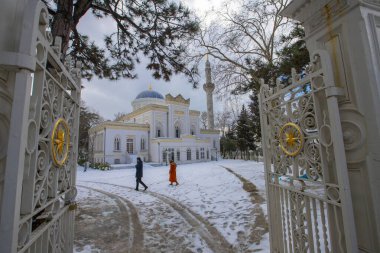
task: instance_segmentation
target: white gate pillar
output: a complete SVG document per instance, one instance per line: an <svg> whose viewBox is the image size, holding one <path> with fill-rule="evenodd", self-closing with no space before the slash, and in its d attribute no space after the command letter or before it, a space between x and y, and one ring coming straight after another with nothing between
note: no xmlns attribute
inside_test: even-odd
<svg viewBox="0 0 380 253"><path fill-rule="evenodd" d="M1 34L0 39L0 51L2 52L6 51L11 52L17 52L20 39L20 35L22 27L22 18L23 14L26 0L4 0L1 5L0 16L0 30Z"/></svg>
<svg viewBox="0 0 380 253"><path fill-rule="evenodd" d="M6 0L1 3L0 14L0 122L0 252L18 252L19 229L20 210L24 169L25 151L28 141L28 121L32 82L32 74L35 70L36 60L35 61L37 35L36 30L41 24L46 25L47 19L41 21L39 13L42 7L42 3L37 0Z"/></svg>
<svg viewBox="0 0 380 253"><path fill-rule="evenodd" d="M0 252L16 252L17 248L19 216L20 212L21 195L22 187L21 189L24 167L24 156L22 151L25 151L26 141L25 136L19 134L27 131L27 114L29 110L29 106L31 83L31 79L30 72L26 70L20 70L17 74L11 73L9 74L15 76L13 91L13 95L12 111L10 116L9 139L3 140L8 142L5 160L4 181L1 187L3 187L1 199L0 220Z"/></svg>
<svg viewBox="0 0 380 253"><path fill-rule="evenodd" d="M335 83L344 89L345 95L339 102L339 108L349 176L359 248L363 252L380 252L380 203L379 199L380 187L380 76L380 0L295 0L281 13L285 16L301 21L305 28L307 48L311 52L321 48L328 51L332 60Z"/></svg>

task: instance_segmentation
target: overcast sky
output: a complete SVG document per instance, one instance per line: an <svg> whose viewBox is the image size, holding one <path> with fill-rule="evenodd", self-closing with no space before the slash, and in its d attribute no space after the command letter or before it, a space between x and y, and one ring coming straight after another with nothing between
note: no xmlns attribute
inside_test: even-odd
<svg viewBox="0 0 380 253"><path fill-rule="evenodd" d="M149 85L152 85L153 90L160 92L164 96L168 93L175 95L182 94L184 98L191 98L190 108L195 110L206 111L206 95L202 87L204 82L204 70L200 70L202 78L198 89L193 89L191 84L187 82L186 77L179 75L173 76L171 81L167 82L160 80L155 80L152 76L150 71L145 69L145 65L141 64L136 66L136 71L138 78L133 80L127 79L122 79L117 81L101 80L94 78L91 81L83 80L82 100L85 100L87 106L93 109L106 119L113 119L115 114L119 112L132 112L131 103L140 92L148 89ZM79 26L79 30L84 34L89 36L91 40L95 40L98 43L102 43L104 36L114 29L115 25L112 20L106 19L96 20L89 11L80 21ZM203 14L212 8L216 8L221 5L222 0L186 0L185 2L190 8L195 9L197 13ZM222 110L224 102L218 101L214 98L214 113Z"/></svg>

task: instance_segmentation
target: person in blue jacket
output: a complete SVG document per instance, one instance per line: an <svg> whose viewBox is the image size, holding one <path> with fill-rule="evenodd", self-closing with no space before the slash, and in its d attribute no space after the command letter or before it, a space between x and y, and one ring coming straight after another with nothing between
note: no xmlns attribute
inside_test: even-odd
<svg viewBox="0 0 380 253"><path fill-rule="evenodd" d="M141 180L141 179L143 176L143 163L140 157L137 157L137 164L135 165L136 171L136 186L135 190L138 191L139 183L144 187L144 191L148 188Z"/></svg>

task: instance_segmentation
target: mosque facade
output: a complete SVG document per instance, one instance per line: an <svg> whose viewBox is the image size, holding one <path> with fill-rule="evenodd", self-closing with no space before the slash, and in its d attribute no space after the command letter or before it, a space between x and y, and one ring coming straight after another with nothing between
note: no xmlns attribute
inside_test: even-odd
<svg viewBox="0 0 380 253"><path fill-rule="evenodd" d="M145 162L164 163L173 160L178 163L190 163L200 161L205 161L216 160L220 150L220 131L212 129L214 124L209 122L210 129L200 129L200 112L195 110L190 110L190 99L185 99L182 95L172 96L171 94L163 95L151 89L139 93L132 102L133 111L123 117L118 121L107 121L95 126L89 130L90 145L89 149L91 162L106 162L110 164L126 164L135 162L136 157L141 157ZM210 98L210 87L206 92L208 95L208 110L212 109L212 97ZM211 78L207 77L206 85L208 88L211 84ZM207 67L208 59L206 65L206 75L209 75ZM208 115L213 115L212 112L208 111Z"/></svg>

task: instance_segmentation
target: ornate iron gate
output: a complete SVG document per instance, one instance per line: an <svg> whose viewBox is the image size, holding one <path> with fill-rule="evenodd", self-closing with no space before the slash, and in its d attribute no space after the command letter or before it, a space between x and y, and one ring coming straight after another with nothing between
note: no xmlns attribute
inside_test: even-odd
<svg viewBox="0 0 380 253"><path fill-rule="evenodd" d="M264 151L271 247L271 252L356 252L357 248L354 221L345 154L338 107L338 97L344 93L334 85L331 63L326 52L318 51L312 55L313 61L306 72L299 75L292 73L291 84L285 88L278 80L276 88L271 88L263 83L260 94L260 104L263 139L262 145Z"/></svg>
<svg viewBox="0 0 380 253"><path fill-rule="evenodd" d="M55 38L54 42L48 27L48 11L41 1L31 0L25 6L19 52L8 55L30 60L22 66L17 62L10 61L9 65L1 64L0 99L11 109L9 115L0 111L2 126L6 126L7 138L1 139L1 146L7 147L3 161L0 165L0 173L4 173L4 178L0 183L1 221L0 252L72 252L73 248L74 215L76 190L75 182L80 100L80 65L73 66L69 58L64 66L60 60L60 38ZM8 95L7 90L12 90Z"/></svg>

